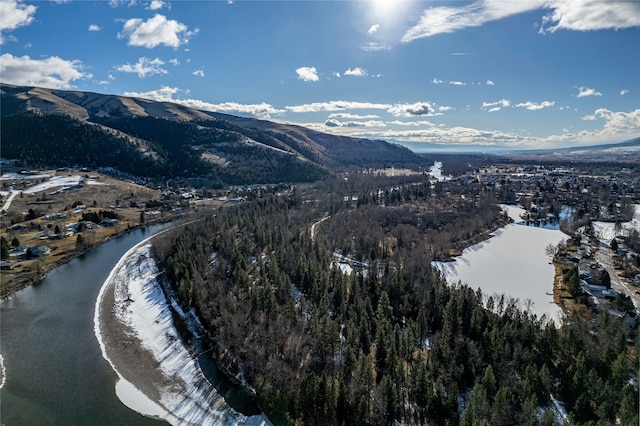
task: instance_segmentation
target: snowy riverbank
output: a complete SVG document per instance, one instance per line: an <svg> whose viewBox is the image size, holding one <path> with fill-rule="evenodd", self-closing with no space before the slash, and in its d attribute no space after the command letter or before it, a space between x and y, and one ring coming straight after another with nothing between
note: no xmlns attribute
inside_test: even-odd
<svg viewBox="0 0 640 426"><path fill-rule="evenodd" d="M130 408L144 415L163 419L172 424L196 424L200 425L241 424L264 425L270 423L265 415L246 417L229 407L213 386L204 376L195 358L183 343L173 323L167 301L157 281L158 269L151 255L151 244L147 241L133 248L120 260L105 282L97 299L94 320L95 333L104 356L118 375L116 392L120 400Z"/></svg>

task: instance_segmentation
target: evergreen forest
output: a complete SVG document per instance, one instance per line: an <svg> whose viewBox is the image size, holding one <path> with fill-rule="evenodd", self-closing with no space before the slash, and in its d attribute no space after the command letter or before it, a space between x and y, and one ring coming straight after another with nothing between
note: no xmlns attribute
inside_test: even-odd
<svg viewBox="0 0 640 426"><path fill-rule="evenodd" d="M569 415L564 424L587 425L638 424L638 384L632 374L637 363L637 346L631 343L635 332L617 317L603 313L589 317L569 315L559 324L528 312L526 304L507 295L487 295L462 283L447 283L430 262L481 239L508 220L497 205L507 195L471 185L459 186L400 178L352 177L347 180L334 179L280 193L264 192L245 203L221 209L155 242L155 254L182 307L195 309L217 349L217 361L228 374L254 390L257 402L275 424L338 425L417 424L450 425L557 425L553 407L561 401ZM338 267L338 261L350 264L350 275Z"/></svg>

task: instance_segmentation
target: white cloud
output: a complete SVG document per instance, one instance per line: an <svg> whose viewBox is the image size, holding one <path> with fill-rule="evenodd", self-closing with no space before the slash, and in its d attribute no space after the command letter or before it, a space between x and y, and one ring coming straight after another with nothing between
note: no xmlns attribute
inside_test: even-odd
<svg viewBox="0 0 640 426"><path fill-rule="evenodd" d="M460 81L449 81L448 83L449 85L460 86L465 86L467 83ZM444 82L446 81L434 77L431 81L431 83L436 84L443 84L448 82ZM493 81L492 84L489 85L493 85Z"/></svg>
<svg viewBox="0 0 640 426"><path fill-rule="evenodd" d="M434 109L429 103L424 102L420 102L412 104L397 104L393 105L387 104L368 103L344 101L331 101L331 102L307 104L296 106L286 106L287 111L302 113L328 111L339 111L351 109L355 110L360 109L378 109L385 110L390 114L400 117L411 117L423 115L433 115ZM377 116L365 115L367 116L360 116L345 114L340 116L331 114L330 118L377 118Z"/></svg>
<svg viewBox="0 0 640 426"><path fill-rule="evenodd" d="M372 34L379 30L380 26L379 24L375 24L371 26L368 31L368 34Z"/></svg>
<svg viewBox="0 0 640 426"><path fill-rule="evenodd" d="M603 118L607 121L603 129L604 132L615 134L619 134L636 135L640 134L640 109L637 109L628 113L622 112L613 112L604 108L602 108L595 111L595 114Z"/></svg>
<svg viewBox="0 0 640 426"><path fill-rule="evenodd" d="M187 43L191 37L198 33L198 29L191 30L184 24L174 20L170 20L157 13L154 17L144 21L138 18L129 19L124 24L122 32L118 33L118 38L128 38L127 45L152 48L163 45L175 48Z"/></svg>
<svg viewBox="0 0 640 426"><path fill-rule="evenodd" d="M128 6L128 7L132 7L137 5L137 0L108 0L108 4L113 8L117 8L120 4L124 4Z"/></svg>
<svg viewBox="0 0 640 426"><path fill-rule="evenodd" d="M205 77L204 71L200 69L198 70L194 70L192 74L196 76L203 77Z"/></svg>
<svg viewBox="0 0 640 426"><path fill-rule="evenodd" d="M428 103L424 102L420 102L412 104L397 104L388 109L389 113L395 116L404 117L409 117L425 115L426 116L432 114L434 110L432 106Z"/></svg>
<svg viewBox="0 0 640 426"><path fill-rule="evenodd" d="M176 102L197 109L234 114L250 115L258 118L267 119L274 115L282 114L285 111L274 108L272 105L263 102L258 104L242 104L234 102L226 102L215 104L193 99L188 99L184 100L177 100Z"/></svg>
<svg viewBox="0 0 640 426"><path fill-rule="evenodd" d="M151 60L145 57L140 57L137 63L132 65L128 63L121 65L115 67L117 71L129 73L137 73L140 78L145 78L145 77L157 74L168 74L167 70L161 67L166 63L158 58L156 58Z"/></svg>
<svg viewBox="0 0 640 426"><path fill-rule="evenodd" d="M545 108L550 107L555 105L555 101L544 101L540 103L536 103L529 101L528 102L516 104L515 106L518 107L522 107L532 111L536 110L540 110Z"/></svg>
<svg viewBox="0 0 640 426"><path fill-rule="evenodd" d="M368 127L366 128L375 127L386 127L386 124L382 121L376 121L372 120L368 121L349 121L343 122L336 119L329 119L325 121L324 125L328 127Z"/></svg>
<svg viewBox="0 0 640 426"><path fill-rule="evenodd" d="M511 103L510 101L505 99L501 99L501 100L493 102L483 102L481 109L482 109L489 112L495 112L508 107L512 104Z"/></svg>
<svg viewBox="0 0 640 426"><path fill-rule="evenodd" d="M148 9L153 10L158 10L166 6L167 6L167 4L161 0L152 0L149 5L148 8Z"/></svg>
<svg viewBox="0 0 640 426"><path fill-rule="evenodd" d="M342 75L338 72L334 72L333 75L338 78L342 77L340 76Z"/></svg>
<svg viewBox="0 0 640 426"><path fill-rule="evenodd" d="M629 93L630 91L626 89L624 89L620 91L620 95L623 96Z"/></svg>
<svg viewBox="0 0 640 426"><path fill-rule="evenodd" d="M298 76L298 79L305 81L311 81L315 82L319 81L319 79L316 68L314 67L301 67L295 70Z"/></svg>
<svg viewBox="0 0 640 426"><path fill-rule="evenodd" d="M287 106L285 107L287 111L299 113L325 112L334 111L342 111L352 109L381 109L386 110L390 108L391 104L382 104L361 102L345 101L332 101L328 102L305 104L294 106Z"/></svg>
<svg viewBox="0 0 640 426"><path fill-rule="evenodd" d="M637 137L640 132L640 108L629 112L617 112L611 111L605 108L599 108L592 114L581 117L582 120L589 121L606 120L602 128L592 131L583 130L576 133L569 133L561 135L552 135L540 141L549 143L568 142L574 146L580 143L601 143L618 142Z"/></svg>
<svg viewBox="0 0 640 426"><path fill-rule="evenodd" d="M430 7L424 11L417 24L406 32L402 38L403 43L444 33L449 33L466 28L480 26L488 22L504 18L511 15L521 13L539 8L545 3L541 0L530 1L526 0L513 1L491 0L479 0L473 3L462 6L451 7L447 6Z"/></svg>
<svg viewBox="0 0 640 426"><path fill-rule="evenodd" d="M77 80L85 78L92 78L91 74L83 73L83 63L77 60L65 60L55 56L44 59L32 59L28 56L17 57L7 53L0 55L0 74L4 83L19 85L38 86L60 89L68 89L72 88L71 82Z"/></svg>
<svg viewBox="0 0 640 426"><path fill-rule="evenodd" d="M267 119L273 114L280 114L285 111L274 108L272 105L266 103L254 104L241 104L233 102L226 102L217 104L195 99L175 99L173 96L181 92L189 93L176 87L170 87L164 86L160 89L146 92L125 92L123 96L129 96L164 102L171 102L183 105L192 108L206 111L230 113L251 115L260 118Z"/></svg>
<svg viewBox="0 0 640 426"><path fill-rule="evenodd" d="M595 110L593 115L582 117L583 120L591 120L604 119L606 122L601 132L600 133L608 136L623 135L629 135L631 136L640 134L640 109L637 109L628 113L624 112L617 112L611 111L605 108L600 108Z"/></svg>
<svg viewBox="0 0 640 426"><path fill-rule="evenodd" d="M126 92L122 95L127 96L134 97L152 100L162 102L178 102L172 96L176 94L184 91L176 87L163 86L159 89L146 92Z"/></svg>
<svg viewBox="0 0 640 426"><path fill-rule="evenodd" d="M23 3L11 0L7 1L3 0L0 3L0 45L5 43L5 39L4 32L8 31L12 31L20 27L30 25L33 21L35 13L37 9L36 6L23 4Z"/></svg>
<svg viewBox="0 0 640 426"><path fill-rule="evenodd" d="M168 63L172 64L172 65L176 66L180 64L179 60L177 58L173 58L169 60Z"/></svg>
<svg viewBox="0 0 640 426"><path fill-rule="evenodd" d="M374 51L389 50L392 48L391 47L383 43L375 42L370 42L360 47L362 50L367 51Z"/></svg>
<svg viewBox="0 0 640 426"><path fill-rule="evenodd" d="M88 29L90 31L94 32L101 31L102 29L99 25L93 24L91 24Z"/></svg>
<svg viewBox="0 0 640 426"><path fill-rule="evenodd" d="M443 6L431 7L424 10L418 22L404 34L401 41L406 42L445 33L449 33L471 27L481 26L488 22L502 19L514 15L534 10L543 9L552 11L543 17L539 33L552 33L560 29L582 31L609 29L620 29L640 26L640 2L634 1L613 1L591 0L570 1L564 0L523 0L515 1L493 0L476 0L475 2L461 6Z"/></svg>
<svg viewBox="0 0 640 426"><path fill-rule="evenodd" d="M426 121L405 121L395 120L388 123L390 125L400 126L411 127L432 127L433 123L430 122L425 120Z"/></svg>
<svg viewBox="0 0 640 426"><path fill-rule="evenodd" d="M592 88L582 87L578 87L579 92L577 95L578 98L590 96L602 96L602 93L599 92Z"/></svg>
<svg viewBox="0 0 640 426"><path fill-rule="evenodd" d="M374 109L383 110L396 117L409 117L424 116L441 115L441 112L435 114L435 107L427 102L419 102L411 104L385 104L349 101L331 101L329 102L315 103L292 106L286 106L285 109L290 112L301 113L331 112L338 111L355 110ZM347 113L331 114L328 118L333 119L339 118L348 119L380 118L378 116L372 115L358 115ZM451 108L449 107L443 107L442 112Z"/></svg>
<svg viewBox="0 0 640 426"><path fill-rule="evenodd" d="M373 115L371 114L365 115L346 113L333 113L328 116L328 118L332 119L352 119L350 120L357 119L355 120L362 119L366 120L371 119L376 119L381 118L377 115Z"/></svg>
<svg viewBox="0 0 640 426"><path fill-rule="evenodd" d="M532 145L536 141L535 138L529 137L514 133L509 133L493 130L484 130L465 127L456 127L436 126L426 121L424 129L417 126L408 126L404 128L396 129L389 127L379 130L366 128L344 128L346 127L335 128L332 132L339 134L357 137L361 137L390 140L397 140L411 142L427 142L434 143L455 144L507 146L519 146L528 144ZM407 127L415 127L412 129L405 128Z"/></svg>
<svg viewBox="0 0 640 426"><path fill-rule="evenodd" d="M454 109L453 107L449 106L440 106L436 109L438 109L438 111L443 112L449 111Z"/></svg>
<svg viewBox="0 0 640 426"><path fill-rule="evenodd" d="M364 69L359 67L353 68L355 69L348 68L344 73L345 76L358 76L358 77L367 75L367 71Z"/></svg>
<svg viewBox="0 0 640 426"><path fill-rule="evenodd" d="M547 7L554 10L543 18L543 22L540 28L540 33L552 33L560 29L582 31L609 29L619 29L640 26L640 3L636 1L613 1L591 0L574 1L558 0L548 0ZM545 23L552 26L544 28Z"/></svg>
<svg viewBox="0 0 640 426"><path fill-rule="evenodd" d="M321 131L329 131L334 134L358 137L415 142L450 143L474 145L478 144L500 146L539 148L545 147L572 146L583 144L618 142L636 137L640 132L640 108L630 112L616 112L603 108L599 108L591 115L583 117L583 120L605 120L602 128L592 131L583 130L572 133L563 128L562 133L545 136L533 136L521 133L471 128L459 126L455 127L449 127L442 125L437 126L427 121L386 121L386 127L374 126L375 122L371 122L369 127L352 123L344 123L337 120L320 123L296 123L306 127Z"/></svg>
<svg viewBox="0 0 640 426"><path fill-rule="evenodd" d="M490 86L494 86L496 84L491 80L487 80L486 83L486 85Z"/></svg>

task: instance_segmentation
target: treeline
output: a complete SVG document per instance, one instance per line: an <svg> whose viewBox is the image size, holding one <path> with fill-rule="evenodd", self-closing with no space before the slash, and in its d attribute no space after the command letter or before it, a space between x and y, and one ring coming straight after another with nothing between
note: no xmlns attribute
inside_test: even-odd
<svg viewBox="0 0 640 426"><path fill-rule="evenodd" d="M119 219L120 217L116 212L109 210L102 210L98 211L91 211L82 213L82 221L89 221L94 223L99 224L106 219Z"/></svg>
<svg viewBox="0 0 640 426"><path fill-rule="evenodd" d="M449 285L432 267L426 236L443 226L422 225L424 219L414 220L415 211L397 208L367 222L367 227L352 229L356 222L370 216L358 212L376 208L368 203L347 214L349 207L333 192L338 222L352 213L358 220L333 223L335 216L319 224L313 240L308 228L326 212L324 202L311 202L305 196L316 195L311 188L307 194L271 195L236 207L220 209L214 216L190 225L155 244L155 252L184 307L193 307L219 346L218 360L255 389L259 404L276 424L392 424L398 421L410 424L555 425L550 406L555 395L565 402L572 423L638 424L638 384L629 380L633 362L628 353L627 339L633 336L619 318L604 314L589 322L578 317L567 318L559 329L547 318L537 318L516 300L505 296L487 295L461 284ZM341 226L345 235L372 240L354 245L357 252L371 249L365 258L367 266L345 276L331 261ZM394 235L398 240L393 250L378 251ZM468 210L470 217L479 213L482 204ZM415 229L404 242L401 230ZM425 191L423 204L435 203ZM481 218L481 230L490 221Z"/></svg>

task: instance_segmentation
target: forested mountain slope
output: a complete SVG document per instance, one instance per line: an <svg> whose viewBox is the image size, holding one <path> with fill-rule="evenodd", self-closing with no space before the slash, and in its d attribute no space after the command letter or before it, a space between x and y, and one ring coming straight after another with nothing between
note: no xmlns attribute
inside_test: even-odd
<svg viewBox="0 0 640 426"><path fill-rule="evenodd" d="M220 184L239 184L312 181L326 176L339 169L353 167L405 166L423 164L424 158L401 146L384 142L335 136L295 126L202 111L167 102L156 102L137 98L31 87L19 87L2 84L2 157L23 161L34 166L63 166L112 167L138 176L199 177Z"/></svg>

